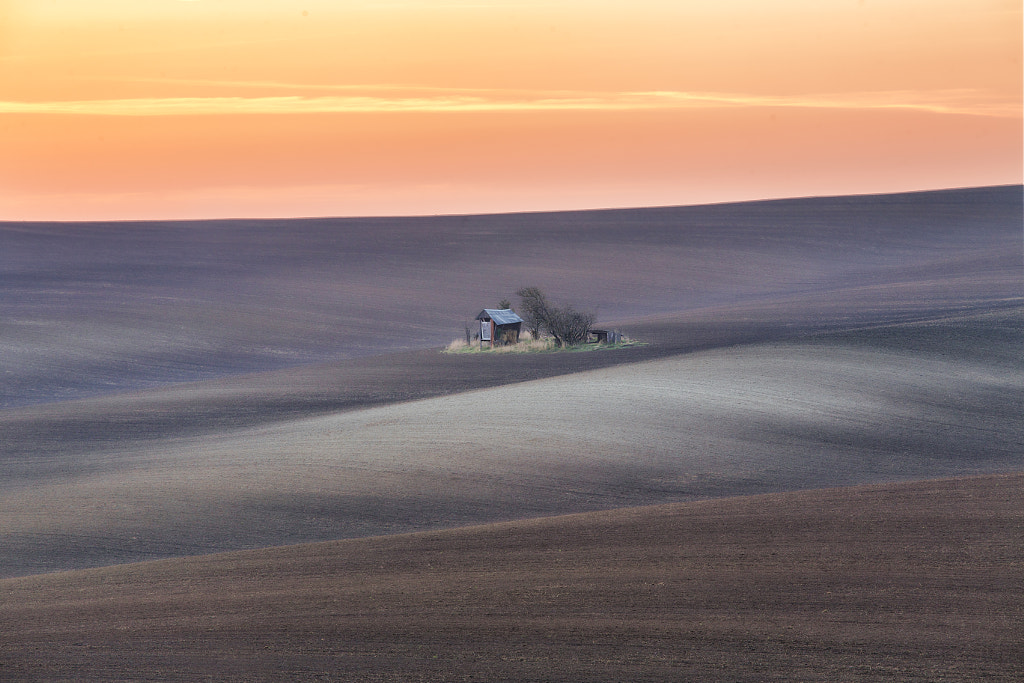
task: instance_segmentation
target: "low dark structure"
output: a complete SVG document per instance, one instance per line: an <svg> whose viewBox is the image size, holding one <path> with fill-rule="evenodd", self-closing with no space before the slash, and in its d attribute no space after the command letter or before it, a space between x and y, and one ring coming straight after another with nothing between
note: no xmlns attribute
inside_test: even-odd
<svg viewBox="0 0 1024 683"><path fill-rule="evenodd" d="M613 344L620 343L622 335L618 331L599 329L591 329L590 334L595 337L594 341L599 344L604 344L606 343Z"/></svg>
<svg viewBox="0 0 1024 683"><path fill-rule="evenodd" d="M475 317L480 323L480 343L489 342L492 346L496 343L501 344L517 343L523 320L510 309L484 309Z"/></svg>

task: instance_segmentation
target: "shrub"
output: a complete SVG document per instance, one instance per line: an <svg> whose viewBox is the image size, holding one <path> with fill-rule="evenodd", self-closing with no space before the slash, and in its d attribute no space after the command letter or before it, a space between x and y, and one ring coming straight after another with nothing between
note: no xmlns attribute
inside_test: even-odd
<svg viewBox="0 0 1024 683"><path fill-rule="evenodd" d="M578 311L570 306L559 308L550 305L542 291L535 287L524 287L516 293L522 300L520 315L534 339L538 339L541 327L546 329L553 337L557 346L582 344L587 340L596 316L592 313Z"/></svg>
<svg viewBox="0 0 1024 683"><path fill-rule="evenodd" d="M577 311L570 306L560 309L550 310L546 325L549 331L555 339L557 345L577 345L586 342L588 338L595 319L594 314Z"/></svg>

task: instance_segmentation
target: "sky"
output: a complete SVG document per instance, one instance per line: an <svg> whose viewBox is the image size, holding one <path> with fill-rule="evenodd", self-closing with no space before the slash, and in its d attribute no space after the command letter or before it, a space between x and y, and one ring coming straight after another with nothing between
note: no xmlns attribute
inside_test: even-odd
<svg viewBox="0 0 1024 683"><path fill-rule="evenodd" d="M690 204L781 197L886 192L1022 182L1022 6L1013 0L454 0L0 0L0 220L88 220L444 214Z"/></svg>

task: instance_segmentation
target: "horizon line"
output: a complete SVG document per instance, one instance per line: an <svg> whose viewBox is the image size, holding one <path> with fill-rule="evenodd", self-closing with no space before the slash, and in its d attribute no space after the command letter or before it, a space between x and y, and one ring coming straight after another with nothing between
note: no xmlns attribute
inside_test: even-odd
<svg viewBox="0 0 1024 683"><path fill-rule="evenodd" d="M988 185L944 187L878 192L861 192L813 195L791 195L720 201L700 202L689 204L671 204L587 207L563 209L528 209L507 211L479 212L337 215L255 216L240 216L212 218L139 218L50 220L44 219L20 220L0 219L0 227L22 224L170 223L246 221L283 221L420 219L433 218L458 218L542 214L678 209L792 201L837 199L851 197L885 197L935 193L1020 188L1024 194L1024 182L1014 182Z"/></svg>

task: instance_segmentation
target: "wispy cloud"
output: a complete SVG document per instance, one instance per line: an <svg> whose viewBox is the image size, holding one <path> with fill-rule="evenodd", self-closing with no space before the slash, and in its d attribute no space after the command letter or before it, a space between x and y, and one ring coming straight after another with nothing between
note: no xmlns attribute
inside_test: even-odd
<svg viewBox="0 0 1024 683"><path fill-rule="evenodd" d="M880 91L785 95L781 96L726 93L660 91L655 94L669 101L678 100L684 106L736 106L865 110L910 110L944 114L1008 117L1021 117L1021 105L1020 101L996 97L983 91L974 89L949 89L925 91Z"/></svg>
<svg viewBox="0 0 1024 683"><path fill-rule="evenodd" d="M536 93L537 91L516 91L494 88L437 86L405 83L308 83L261 80L241 80L147 77L104 77L87 79L94 81L125 83L137 83L194 86L220 88L243 88L247 90L286 91L299 93L316 92L368 92L431 93L461 94L470 93L480 94L503 93L508 95ZM545 91L554 94L576 91Z"/></svg>
<svg viewBox="0 0 1024 683"><path fill-rule="evenodd" d="M976 90L902 91L773 96L736 93L666 91L595 93L536 93L531 96L501 91L417 88L418 93L444 92L427 96L392 96L350 95L320 96L296 95L246 97L174 97L30 102L18 101L0 101L0 113L108 116L230 115L250 114L267 115L333 113L435 112L439 113L663 110L723 107L752 107L869 110L901 110L948 114L1014 118L1021 116L1021 102L998 99ZM346 86L303 86L313 90L348 90ZM386 91L400 86L377 86ZM364 93L372 88L360 86Z"/></svg>

